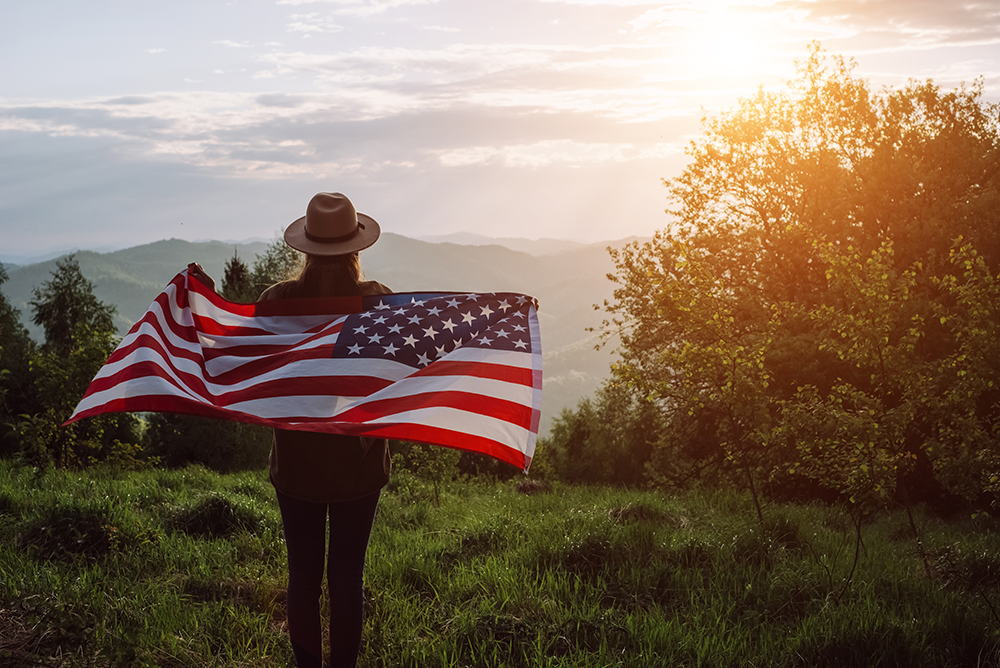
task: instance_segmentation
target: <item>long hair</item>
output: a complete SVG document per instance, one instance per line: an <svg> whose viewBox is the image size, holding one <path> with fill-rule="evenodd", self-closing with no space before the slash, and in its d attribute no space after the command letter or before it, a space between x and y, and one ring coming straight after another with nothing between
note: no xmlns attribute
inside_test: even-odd
<svg viewBox="0 0 1000 668"><path fill-rule="evenodd" d="M362 274L359 256L357 252L346 255L326 256L306 254L303 266L298 275L293 278L280 282L270 288L271 298L329 297L357 295L361 293Z"/></svg>

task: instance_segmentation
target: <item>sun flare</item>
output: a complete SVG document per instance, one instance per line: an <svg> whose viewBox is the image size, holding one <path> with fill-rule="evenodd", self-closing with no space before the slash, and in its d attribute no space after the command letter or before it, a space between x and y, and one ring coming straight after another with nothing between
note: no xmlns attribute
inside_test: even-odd
<svg viewBox="0 0 1000 668"><path fill-rule="evenodd" d="M759 70L773 50L776 40L777 26L765 20L765 15L752 9L751 5L731 3L725 0L715 2L707 1L661 8L648 13L640 26L657 25L662 31L662 37L681 50L682 58L693 77L716 77L738 75L749 75Z"/></svg>

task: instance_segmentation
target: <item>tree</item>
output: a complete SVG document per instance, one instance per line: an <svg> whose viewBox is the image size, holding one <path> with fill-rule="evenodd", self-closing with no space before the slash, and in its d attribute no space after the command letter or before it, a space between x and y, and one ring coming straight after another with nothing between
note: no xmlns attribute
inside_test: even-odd
<svg viewBox="0 0 1000 668"><path fill-rule="evenodd" d="M275 238L262 255L258 253L253 266L253 284L258 294L271 285L297 275L304 263L304 255L286 244L280 236Z"/></svg>
<svg viewBox="0 0 1000 668"><path fill-rule="evenodd" d="M234 251L234 255L225 265L221 291L220 295L228 301L240 303L254 303L259 296L260 291L256 289L253 277L250 270Z"/></svg>
<svg viewBox="0 0 1000 668"><path fill-rule="evenodd" d="M33 290L34 299L30 303L33 310L33 322L43 328L45 336L44 350L58 354L66 354L72 346L74 333L80 324L94 332L115 332L113 320L116 311L115 307L101 303L93 293L93 284L83 276L73 254L57 261L57 268L52 274L52 278L41 287Z"/></svg>
<svg viewBox="0 0 1000 668"><path fill-rule="evenodd" d="M575 410L564 409L554 421L550 434L538 443L539 460L533 467L540 465L545 472L567 482L574 483L638 486L644 485L654 442L660 437L662 430L655 405L633 391L633 387L611 379L603 385L592 399L585 398L579 402Z"/></svg>
<svg viewBox="0 0 1000 668"><path fill-rule="evenodd" d="M931 469L943 471L934 438L954 439L944 427L948 396L968 407L970 399L955 388L953 365L975 327L969 308L949 321L933 315L961 303L946 279L961 272L952 261L954 238L963 234L988 272L1000 268L1000 210L993 205L1000 194L1000 107L983 102L981 83L945 93L928 81L878 93L851 72L853 65L814 46L784 91L760 91L734 109L704 120L704 134L688 148L692 161L679 177L666 182L675 223L645 244L634 243L613 254L616 287L604 333L620 335L622 361L614 373L657 406L666 427L652 460L652 473L665 483L681 471L730 476L743 470L742 482L753 491L756 479L782 480L791 468L849 495L865 490L891 497L906 477ZM961 378L976 375L986 389L996 366L984 364ZM974 419L982 421L996 409L980 407Z"/></svg>
<svg viewBox="0 0 1000 668"><path fill-rule="evenodd" d="M16 450L18 441L12 428L17 421L19 415L29 412L34 399L32 388L33 381L30 366L30 361L35 352L35 346L26 329L20 322L19 311L12 306L4 294L0 291L0 456L8 456ZM8 280L8 275L4 267L0 263L0 287Z"/></svg>
<svg viewBox="0 0 1000 668"><path fill-rule="evenodd" d="M118 339L112 321L116 309L99 301L93 293L92 284L83 277L73 255L59 261L50 281L34 292L35 298L32 302L34 322L44 328L47 340L31 360L36 398L29 413L22 416L16 427L22 454L28 462L40 467L81 468L97 462L110 460L128 466L138 465L141 449L137 444L137 421L129 414L108 414L82 420L66 427L61 426L83 396L90 383L116 346Z"/></svg>

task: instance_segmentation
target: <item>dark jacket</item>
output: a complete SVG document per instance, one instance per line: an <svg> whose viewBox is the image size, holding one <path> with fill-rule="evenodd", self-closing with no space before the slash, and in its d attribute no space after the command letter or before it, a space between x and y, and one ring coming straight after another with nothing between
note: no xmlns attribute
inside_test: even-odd
<svg viewBox="0 0 1000 668"><path fill-rule="evenodd" d="M388 483L390 471L390 460L387 440L364 437L275 429L269 464L270 479L275 488L286 495L305 501L326 503L354 499L376 492ZM392 293L387 287L373 280L361 284L363 295ZM268 300L270 289L261 294L260 301Z"/></svg>

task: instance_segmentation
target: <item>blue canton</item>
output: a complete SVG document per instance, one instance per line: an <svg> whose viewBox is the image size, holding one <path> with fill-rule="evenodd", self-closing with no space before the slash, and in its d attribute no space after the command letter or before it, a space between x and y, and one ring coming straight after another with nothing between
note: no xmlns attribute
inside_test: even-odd
<svg viewBox="0 0 1000 668"><path fill-rule="evenodd" d="M461 347L511 351L531 352L531 339L528 323L529 308L533 302L532 298L516 293L476 293L428 294L405 293L364 297L365 312L352 315L344 323L333 351L333 358L391 359L416 368L421 368Z"/></svg>

